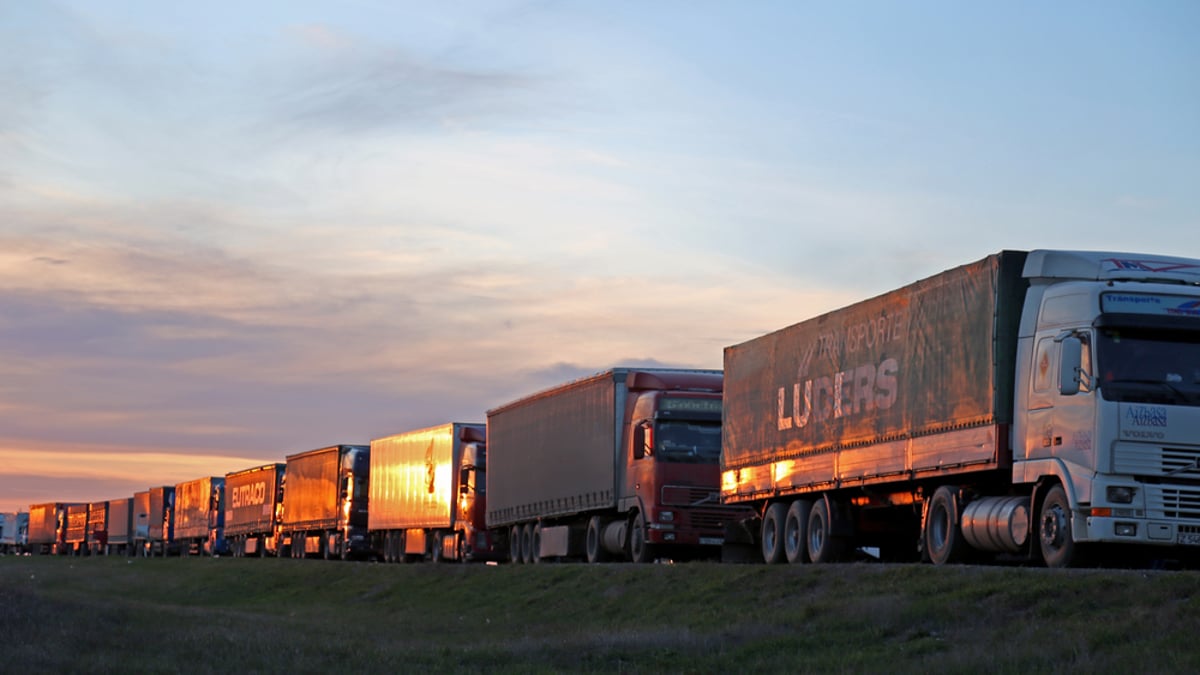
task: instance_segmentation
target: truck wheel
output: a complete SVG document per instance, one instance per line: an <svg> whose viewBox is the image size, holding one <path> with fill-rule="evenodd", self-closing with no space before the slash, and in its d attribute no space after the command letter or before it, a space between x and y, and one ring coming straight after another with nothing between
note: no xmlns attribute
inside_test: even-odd
<svg viewBox="0 0 1200 675"><path fill-rule="evenodd" d="M806 548L807 534L807 524L812 506L811 502L804 500L797 500L790 505L785 516L783 532L783 546L786 559L789 564L796 564L808 561Z"/></svg>
<svg viewBox="0 0 1200 675"><path fill-rule="evenodd" d="M534 564L538 564L542 562L542 558L540 553L541 549L540 543L542 526L540 522L532 525L531 540L530 562Z"/></svg>
<svg viewBox="0 0 1200 675"><path fill-rule="evenodd" d="M515 525L510 529L509 546L509 552L510 562L514 564L519 564L523 562L522 549L521 545L522 539L522 527L519 525Z"/></svg>
<svg viewBox="0 0 1200 675"><path fill-rule="evenodd" d="M527 523L522 527L521 536L521 545L522 561L527 564L532 564L537 556L537 552L534 548L534 523Z"/></svg>
<svg viewBox="0 0 1200 675"><path fill-rule="evenodd" d="M430 538L431 542L430 547L431 545L430 557L433 563L438 564L444 561L443 551L444 541L443 536L441 532L434 532Z"/></svg>
<svg viewBox="0 0 1200 675"><path fill-rule="evenodd" d="M632 562L637 563L649 563L655 560L655 547L647 541L647 531L644 516L641 512L637 512L630 529L629 538L629 555Z"/></svg>
<svg viewBox="0 0 1200 675"><path fill-rule="evenodd" d="M586 536L586 550L587 562L592 564L607 562L612 559L603 545L603 539L604 521L598 516L592 516L588 522Z"/></svg>
<svg viewBox="0 0 1200 675"><path fill-rule="evenodd" d="M388 563L395 563L399 561L398 551L400 546L400 539L397 532L389 530L384 535L384 560Z"/></svg>
<svg viewBox="0 0 1200 675"><path fill-rule="evenodd" d="M788 505L782 502L776 502L769 506L763 518L761 529L761 551L764 564L779 564L785 560L784 545L784 526Z"/></svg>
<svg viewBox="0 0 1200 675"><path fill-rule="evenodd" d="M833 536L831 517L826 499L818 499L811 507L807 528L807 553L810 560L814 563L825 563L836 562L842 558L844 543L840 539Z"/></svg>
<svg viewBox="0 0 1200 675"><path fill-rule="evenodd" d="M1069 567L1079 562L1078 548L1073 540L1069 503L1065 492L1060 485L1055 485L1047 494L1042 504L1038 521L1039 543L1043 559L1047 567L1056 568Z"/></svg>
<svg viewBox="0 0 1200 675"><path fill-rule="evenodd" d="M931 561L936 565L950 564L960 562L965 552L966 546L961 530L957 488L943 485L936 490L930 502L925 527L925 546Z"/></svg>

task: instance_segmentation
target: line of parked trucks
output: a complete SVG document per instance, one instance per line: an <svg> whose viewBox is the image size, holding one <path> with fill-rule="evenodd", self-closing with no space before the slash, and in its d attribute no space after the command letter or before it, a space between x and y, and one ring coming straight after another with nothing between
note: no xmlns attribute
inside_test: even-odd
<svg viewBox="0 0 1200 675"><path fill-rule="evenodd" d="M886 560L925 560L940 564L996 558L1059 567L1138 553L1154 559L1190 559L1200 550L1200 260L1142 254L1039 250L1006 251L728 348L722 371L616 367L488 410L485 423L452 423L372 440L369 445L336 445L288 456L285 461L162 487L107 502L35 504L27 514L5 514L2 547L71 554L275 556L407 560L504 560L522 564L558 559L653 561L750 550L765 563L825 563L869 553Z"/></svg>

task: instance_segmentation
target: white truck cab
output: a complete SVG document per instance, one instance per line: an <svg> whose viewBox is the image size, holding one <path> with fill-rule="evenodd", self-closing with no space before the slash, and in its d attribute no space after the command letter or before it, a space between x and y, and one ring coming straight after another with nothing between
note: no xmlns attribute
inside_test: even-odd
<svg viewBox="0 0 1200 675"><path fill-rule="evenodd" d="M1013 484L1036 484L1033 528L1047 565L1071 564L1079 553L1077 544L1096 543L1200 546L1200 260L1138 254L1039 250L1030 253L1023 268L1029 287L1022 312L1017 353L1013 442Z"/></svg>

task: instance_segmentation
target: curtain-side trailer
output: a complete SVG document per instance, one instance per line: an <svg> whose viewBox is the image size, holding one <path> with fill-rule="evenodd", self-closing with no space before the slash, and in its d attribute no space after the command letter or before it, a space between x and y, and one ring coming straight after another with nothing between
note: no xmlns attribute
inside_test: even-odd
<svg viewBox="0 0 1200 675"><path fill-rule="evenodd" d="M312 555L329 558L369 557L372 553L367 531L370 459L370 445L337 445L287 456L286 460L283 514L281 520L278 554L305 557Z"/></svg>
<svg viewBox="0 0 1200 675"><path fill-rule="evenodd" d="M110 555L133 555L133 497L120 498L108 501L108 531L106 552Z"/></svg>
<svg viewBox="0 0 1200 675"><path fill-rule="evenodd" d="M283 506L285 471L286 465L282 463L273 463L225 474L225 533L232 555L238 557L276 555L276 542Z"/></svg>
<svg viewBox="0 0 1200 675"><path fill-rule="evenodd" d="M109 501L92 502L88 508L86 547L89 555L103 555L107 553L109 534Z"/></svg>
<svg viewBox="0 0 1200 675"><path fill-rule="evenodd" d="M178 554L179 550L175 543L174 534L175 516L174 518L175 486L156 486L149 489L146 494L146 507L145 516L146 537L143 555L150 557L165 556Z"/></svg>
<svg viewBox="0 0 1200 675"><path fill-rule="evenodd" d="M12 512L0 514L0 553L9 554L18 554L26 552L28 547L29 512Z"/></svg>
<svg viewBox="0 0 1200 675"><path fill-rule="evenodd" d="M387 562L409 559L456 560L493 560L502 557L486 527L486 460L485 425L481 423L450 423L402 433L371 441L371 471L368 528L373 540L373 546Z"/></svg>
<svg viewBox="0 0 1200 675"><path fill-rule="evenodd" d="M719 504L721 371L641 368L616 368L505 404L487 412L488 474L487 524L498 541L506 541L512 562L534 562L549 558L582 557L593 563L620 557L643 563L663 557L719 556L726 524L740 517L741 510Z"/></svg>
<svg viewBox="0 0 1200 675"><path fill-rule="evenodd" d="M1099 548L1111 556L1133 551L1167 557L1190 554L1200 543L1200 282L1200 261L1144 254L1041 250L1032 252L1006 251L726 349L722 497L726 503L754 506L758 515L747 526L767 562L823 562L840 559L854 549L876 549L886 559L925 559L941 564L982 556L1005 556L1059 566L1074 565Z"/></svg>
<svg viewBox="0 0 1200 675"><path fill-rule="evenodd" d="M207 476L177 484L174 489L174 541L180 555L203 555L216 556L227 552L224 529L225 519L224 505L225 497L225 478L221 476Z"/></svg>
<svg viewBox="0 0 1200 675"><path fill-rule="evenodd" d="M65 553L77 556L89 554L88 543L88 521L90 504L85 503L67 505L66 514L66 528L64 537Z"/></svg>

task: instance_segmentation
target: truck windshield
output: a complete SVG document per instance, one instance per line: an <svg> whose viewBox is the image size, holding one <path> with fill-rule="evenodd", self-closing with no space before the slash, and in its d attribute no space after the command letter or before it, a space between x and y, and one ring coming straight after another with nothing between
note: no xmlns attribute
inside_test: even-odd
<svg viewBox="0 0 1200 675"><path fill-rule="evenodd" d="M1106 328L1099 331L1097 358L1100 392L1106 400L1130 402L1200 405L1200 334L1180 331L1140 330Z"/></svg>
<svg viewBox="0 0 1200 675"><path fill-rule="evenodd" d="M657 428L655 455L659 461L670 462L714 463L719 460L721 445L721 424L715 422L659 421Z"/></svg>

